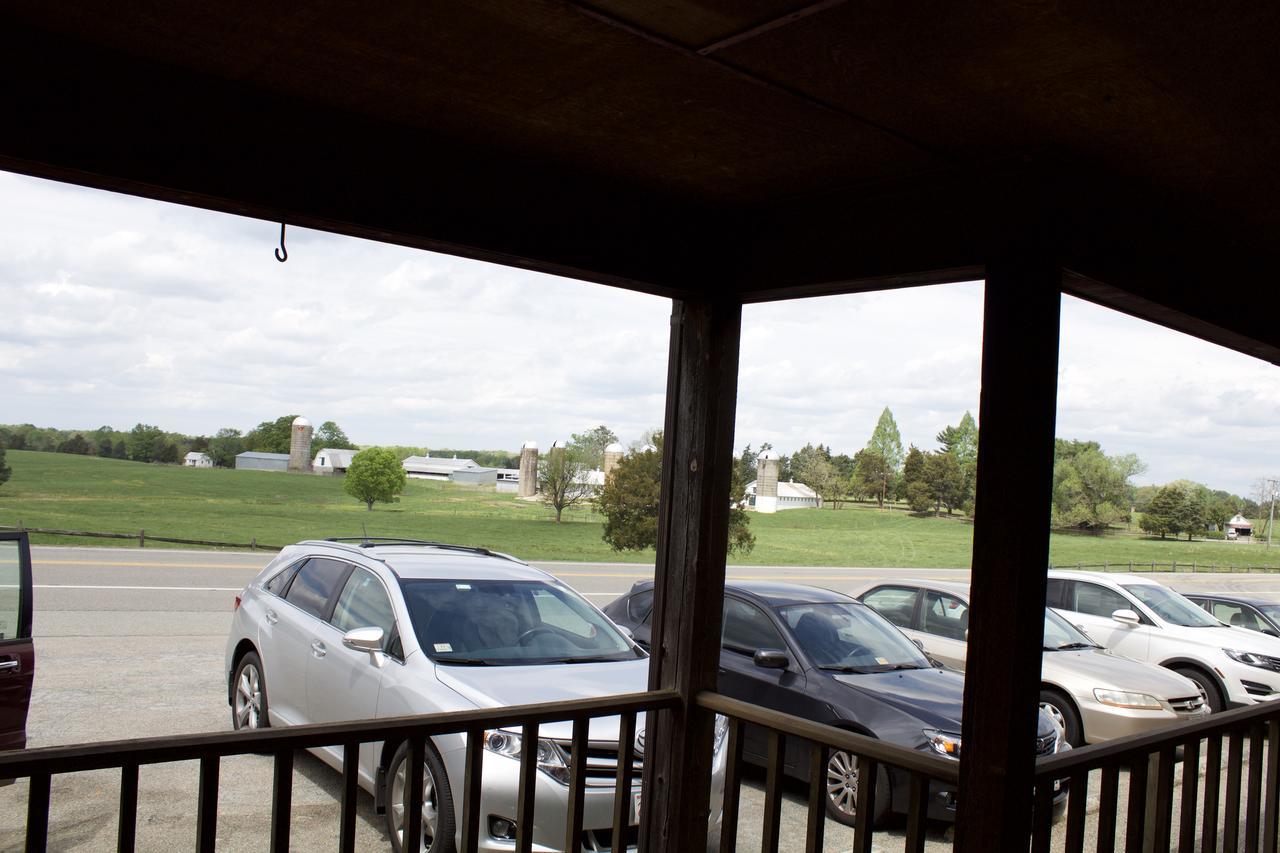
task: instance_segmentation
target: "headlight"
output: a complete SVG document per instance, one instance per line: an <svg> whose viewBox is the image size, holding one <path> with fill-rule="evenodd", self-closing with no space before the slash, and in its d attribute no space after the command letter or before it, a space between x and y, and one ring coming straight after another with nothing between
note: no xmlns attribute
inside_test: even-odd
<svg viewBox="0 0 1280 853"><path fill-rule="evenodd" d="M945 733L935 729L924 729L923 733L931 749L937 753L946 757L958 760L960 756L961 744L961 739L959 735Z"/></svg>
<svg viewBox="0 0 1280 853"><path fill-rule="evenodd" d="M1147 694L1101 689L1094 689L1093 693L1097 701L1105 705L1128 709L1162 710L1165 706L1157 699Z"/></svg>
<svg viewBox="0 0 1280 853"><path fill-rule="evenodd" d="M714 732L713 753L719 753L726 742L729 729L729 721L727 717L721 714L716 714L714 726Z"/></svg>
<svg viewBox="0 0 1280 853"><path fill-rule="evenodd" d="M1258 667L1269 668L1270 662L1262 656L1250 652L1239 650L1224 648L1221 650L1232 660L1248 665Z"/></svg>
<svg viewBox="0 0 1280 853"><path fill-rule="evenodd" d="M563 752L558 745L549 740L539 739L537 744L536 761L538 769L562 784L569 784L570 771ZM521 755L522 739L520 735L501 730L492 730L484 732L484 749L518 761Z"/></svg>

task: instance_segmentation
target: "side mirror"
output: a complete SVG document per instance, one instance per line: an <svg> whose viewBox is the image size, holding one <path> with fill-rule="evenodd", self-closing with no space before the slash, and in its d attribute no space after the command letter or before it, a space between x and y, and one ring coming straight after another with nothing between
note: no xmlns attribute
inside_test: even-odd
<svg viewBox="0 0 1280 853"><path fill-rule="evenodd" d="M788 656L784 651L775 649L759 649L754 653L753 661L756 666L767 669L787 669L790 662Z"/></svg>
<svg viewBox="0 0 1280 853"><path fill-rule="evenodd" d="M381 667L383 662L383 646L384 630L379 627L364 627L350 630L344 634L342 642L345 647L358 651L366 652L370 655L371 661L375 666Z"/></svg>
<svg viewBox="0 0 1280 853"><path fill-rule="evenodd" d="M635 635L632 629L626 626L620 625L616 625L619 631L629 640L635 642Z"/></svg>
<svg viewBox="0 0 1280 853"><path fill-rule="evenodd" d="M1112 618L1116 621L1130 625L1137 625L1141 624L1140 618L1136 612L1130 609L1118 609L1112 613Z"/></svg>

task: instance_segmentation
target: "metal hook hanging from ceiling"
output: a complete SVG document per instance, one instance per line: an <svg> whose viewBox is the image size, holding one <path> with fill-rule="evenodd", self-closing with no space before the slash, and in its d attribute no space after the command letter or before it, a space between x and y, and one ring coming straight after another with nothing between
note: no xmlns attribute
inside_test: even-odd
<svg viewBox="0 0 1280 853"><path fill-rule="evenodd" d="M282 221L280 232L279 246L274 252L276 259L283 264L288 259L288 253L285 247L285 233L286 225Z"/></svg>

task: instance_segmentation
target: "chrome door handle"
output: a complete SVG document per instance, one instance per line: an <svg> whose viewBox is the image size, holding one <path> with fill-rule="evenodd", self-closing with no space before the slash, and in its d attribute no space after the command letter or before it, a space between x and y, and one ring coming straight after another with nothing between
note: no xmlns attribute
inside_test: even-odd
<svg viewBox="0 0 1280 853"><path fill-rule="evenodd" d="M20 666L20 661L16 660L0 661L0 671L13 670L18 670Z"/></svg>
<svg viewBox="0 0 1280 853"><path fill-rule="evenodd" d="M269 623L273 625L278 623L279 619L278 615L273 611L273 610L267 609L265 612L265 617Z"/></svg>
<svg viewBox="0 0 1280 853"><path fill-rule="evenodd" d="M311 647L314 655L321 658L326 655L326 648L323 642L318 640L312 642Z"/></svg>

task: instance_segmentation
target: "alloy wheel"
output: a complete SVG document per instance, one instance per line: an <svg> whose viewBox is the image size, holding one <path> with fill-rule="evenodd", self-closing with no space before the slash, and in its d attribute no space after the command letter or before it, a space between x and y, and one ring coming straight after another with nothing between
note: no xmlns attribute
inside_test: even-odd
<svg viewBox="0 0 1280 853"><path fill-rule="evenodd" d="M429 851L434 843L439 815L435 780L430 770L424 763L422 819L422 850ZM388 807L391 811L393 829L400 842L400 849L404 849L404 840L406 785L408 759L407 754L405 760L400 762L393 777Z"/></svg>
<svg viewBox="0 0 1280 853"><path fill-rule="evenodd" d="M1050 718L1057 728L1059 732L1066 732L1067 728L1066 720L1060 708L1051 703L1045 702L1039 704L1040 709Z"/></svg>
<svg viewBox="0 0 1280 853"><path fill-rule="evenodd" d="M236 684L235 708L237 728L256 729L262 726L261 703L261 676L257 667L250 662L241 667L240 676Z"/></svg>
<svg viewBox="0 0 1280 853"><path fill-rule="evenodd" d="M831 803L838 811L851 817L856 814L858 783L858 771L856 761L849 753L842 751L833 751L829 759L827 769L827 795Z"/></svg>

